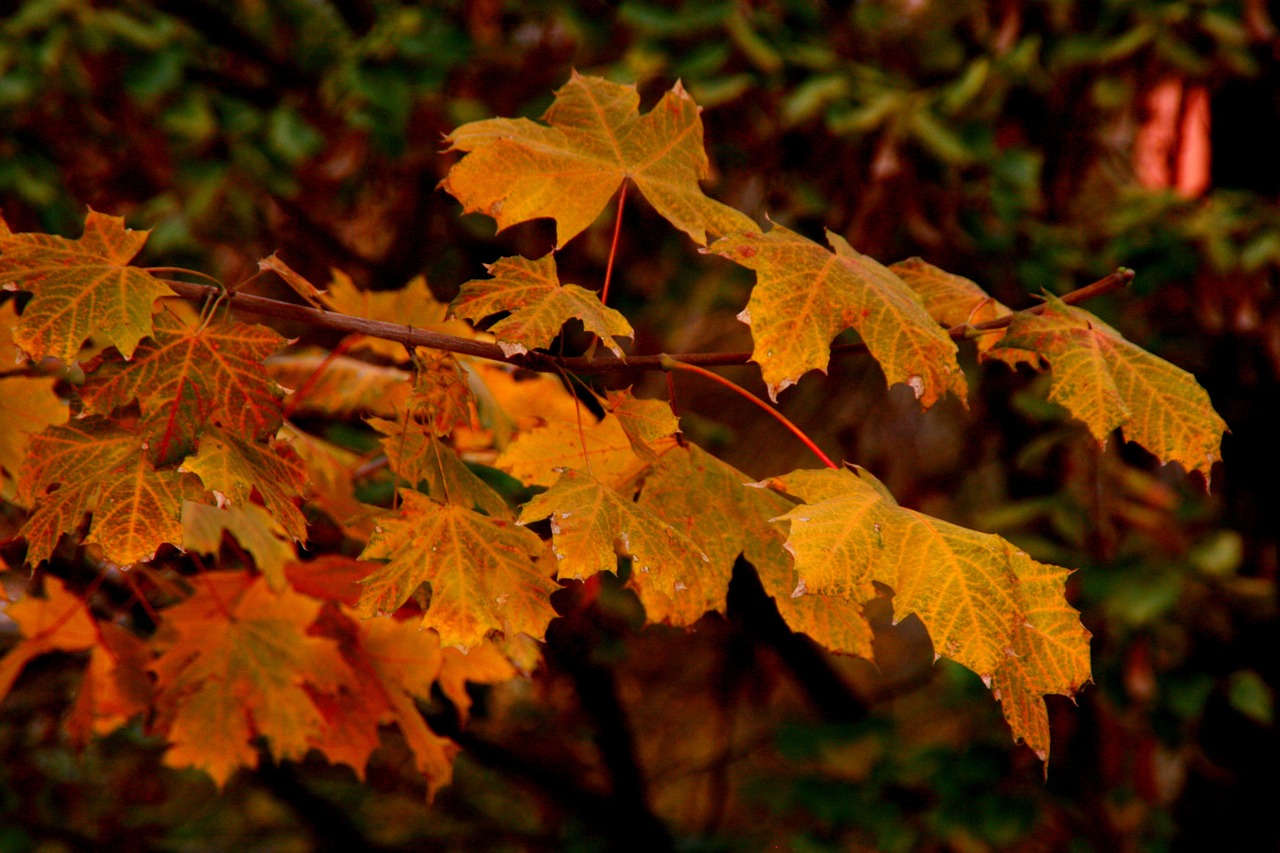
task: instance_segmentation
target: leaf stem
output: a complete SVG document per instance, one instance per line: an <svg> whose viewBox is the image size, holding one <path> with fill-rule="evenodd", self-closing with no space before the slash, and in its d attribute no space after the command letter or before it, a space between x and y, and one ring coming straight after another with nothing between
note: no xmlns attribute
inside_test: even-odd
<svg viewBox="0 0 1280 853"><path fill-rule="evenodd" d="M628 181L624 180L622 183L617 205L615 225L610 252L607 263L605 277L600 296L601 303L606 305L618 245L628 185Z"/></svg>
<svg viewBox="0 0 1280 853"><path fill-rule="evenodd" d="M817 456L829 468L836 469L840 467L823 452L812 439L782 413L757 396L727 379L699 366L678 360L663 353L661 357L664 370L680 370L697 374L710 379L730 389L755 405L777 420Z"/></svg>

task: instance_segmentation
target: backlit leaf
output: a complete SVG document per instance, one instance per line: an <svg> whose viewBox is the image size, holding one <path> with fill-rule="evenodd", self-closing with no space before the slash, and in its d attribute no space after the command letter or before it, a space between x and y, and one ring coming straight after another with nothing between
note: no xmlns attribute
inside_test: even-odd
<svg viewBox="0 0 1280 853"><path fill-rule="evenodd" d="M1200 470L1208 483L1213 464L1221 459L1220 446L1226 424L1213 408L1206 392L1189 373L1131 343L1092 314L1048 294L1043 314L1017 314L1001 346L1025 349L1039 354L1049 363L1053 378L1048 399L1062 405L1086 424L1098 442L1105 442L1117 427L1125 439L1139 443L1163 462L1176 461L1189 470Z"/></svg>
<svg viewBox="0 0 1280 853"><path fill-rule="evenodd" d="M881 484L863 470L798 471L770 483L806 501L780 518L791 524L787 547L794 555L797 571L807 592L831 593L866 602L874 593L873 581L893 588L895 620L915 612L929 631L936 652L971 668L996 690L1015 735L1047 757L1047 725L1042 696L1052 691L1072 695L1088 677L1088 634L1062 594L1066 570L1038 563L1000 537L969 530L896 505Z"/></svg>
<svg viewBox="0 0 1280 853"><path fill-rule="evenodd" d="M871 657L871 628L861 613L861 602L834 595L792 595L800 582L790 554L784 549L785 531L772 521L795 507L795 503L768 489L750 487L752 479L692 444L665 452L645 478L639 504L685 535L710 558L709 568L717 579L719 602L723 602L736 558L741 552L755 566L766 592L775 599L782 617L793 630L804 633L831 651Z"/></svg>
<svg viewBox="0 0 1280 853"><path fill-rule="evenodd" d="M540 539L530 532L505 521L482 515L460 506L440 504L414 492L402 492L403 503L397 513L383 517L360 558L387 560L386 564L365 578L359 609L364 617L396 611L424 582L431 585L430 606L421 624L437 630L443 644L470 647L480 643L488 631L523 632L540 639L554 614L547 597L558 588L549 578L550 571L537 561L547 553Z"/></svg>
<svg viewBox="0 0 1280 853"><path fill-rule="evenodd" d="M3 497L11 501L15 500L16 478L26 458L31 436L50 426L66 423L70 414L68 405L55 392L56 378L49 377L0 376L0 467L3 471Z"/></svg>
<svg viewBox="0 0 1280 853"><path fill-rule="evenodd" d="M545 216L556 220L558 248L593 223L623 181L630 179L659 213L700 244L705 244L707 232L721 235L737 230L755 230L755 224L743 214L704 195L698 183L709 176L699 109L678 82L647 115L640 116L636 88L573 73L543 117L544 125L525 119L493 119L462 125L446 138L452 149L467 152L444 179L443 186L463 203L465 212L482 212L496 219L499 229Z"/></svg>
<svg viewBox="0 0 1280 853"><path fill-rule="evenodd" d="M125 566L151 558L160 544L182 545L181 516L182 500L201 500L203 493L197 478L171 470L156 470L148 459L141 438L119 424L99 418L88 418L48 428L31 440L28 457L19 480L19 492L34 510L19 533L29 542L28 561L34 564L50 557L60 535L76 533L86 513L94 513L85 543L99 543L107 559Z"/></svg>
<svg viewBox="0 0 1280 853"><path fill-rule="evenodd" d="M285 584L285 566L298 557L293 540L278 521L263 508L253 503L245 503L238 507L219 507L187 501L182 510L183 547L188 552L217 555L221 546L224 532L231 534L239 545L253 557L254 564L267 579L272 589L282 589Z"/></svg>
<svg viewBox="0 0 1280 853"><path fill-rule="evenodd" d="M20 601L6 605L3 613L17 624L23 638L0 659L0 700L7 696L15 680L27 663L38 656L54 651L77 652L92 648L99 642L95 621L82 599L67 590L61 580L52 576L46 576L44 582L44 597L27 596Z"/></svg>
<svg viewBox="0 0 1280 853"><path fill-rule="evenodd" d="M965 325L977 325L1009 315L1012 311L989 295L972 280L945 271L916 257L893 264L888 268L905 282L922 300L927 312L943 327L950 328ZM979 359L994 358L1015 366L1019 363L1039 364L1039 358L1034 354L1008 347L992 351L993 347L1003 339L1006 329L996 329L978 336L975 340Z"/></svg>
<svg viewBox="0 0 1280 853"><path fill-rule="evenodd" d="M738 232L718 240L708 250L757 271L757 283L739 319L751 326L754 343L752 359L759 363L772 399L811 369L826 370L832 340L848 327L857 331L882 368L890 385L902 382L910 386L923 407L929 407L948 391L966 400L966 382L956 360L957 348L944 330L929 315L918 296L897 276L874 260L855 251L841 236L827 231L833 252L775 223L768 233Z"/></svg>
<svg viewBox="0 0 1280 853"><path fill-rule="evenodd" d="M455 320L446 320L449 305L436 300L424 277L419 274L400 289L372 291L358 288L349 276L335 268L328 291L319 296L326 309L352 316L406 325L414 329L436 331L467 338L473 334L466 323ZM347 338L349 352L367 351L399 363L407 362L409 355L402 343L363 335L354 335Z"/></svg>
<svg viewBox="0 0 1280 853"><path fill-rule="evenodd" d="M126 229L122 218L89 211L83 235L76 240L36 233L0 233L0 285L7 289L28 291L34 293L12 335L15 343L35 360L50 354L68 363L74 362L82 344L92 335L103 336L128 359L142 338L152 333L152 305L158 298L174 295L168 286L148 272L128 265L145 243L149 232Z"/></svg>
<svg viewBox="0 0 1280 853"><path fill-rule="evenodd" d="M624 316L617 311L602 304L597 294L573 284L561 285L553 255L531 260L519 256L503 258L485 268L493 278L472 280L464 284L452 304L452 310L457 316L475 321L503 312L511 314L487 328L507 356L548 347L571 317L581 320L586 330L597 335L604 344L618 356L624 354L615 337L634 337L634 332Z"/></svg>

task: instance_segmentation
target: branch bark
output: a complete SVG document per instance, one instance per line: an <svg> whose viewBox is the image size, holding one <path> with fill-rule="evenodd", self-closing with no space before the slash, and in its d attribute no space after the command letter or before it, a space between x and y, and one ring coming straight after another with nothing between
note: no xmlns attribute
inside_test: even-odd
<svg viewBox="0 0 1280 853"><path fill-rule="evenodd" d="M313 327L360 334L401 343L408 347L423 347L488 359L539 372L571 371L577 373L667 370L672 358L689 365L708 367L744 365L752 361L750 352L662 354L616 357L610 355L568 357L536 352L507 357L497 344L464 338L384 321L372 320L253 295L232 292L226 296L232 307L249 313L299 322ZM1062 296L1067 304L1077 304L1128 286L1134 276L1133 271L1123 267L1100 280ZM1042 313L1044 305L1040 304L981 324L956 326L947 331L957 341L978 332L1006 327L1018 313ZM222 293L219 288L169 279L163 280L180 297L196 301L212 301ZM858 343L831 346L832 354L867 353L866 345Z"/></svg>

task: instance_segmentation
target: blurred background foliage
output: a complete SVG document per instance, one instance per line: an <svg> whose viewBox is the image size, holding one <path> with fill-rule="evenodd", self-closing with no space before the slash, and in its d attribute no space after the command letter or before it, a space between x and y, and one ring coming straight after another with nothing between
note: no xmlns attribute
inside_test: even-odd
<svg viewBox="0 0 1280 853"><path fill-rule="evenodd" d="M827 227L886 264L914 254L975 280L1004 303L1023 308L1042 290L1065 292L1126 264L1139 273L1130 291L1089 306L1132 339L1198 375L1231 428L1211 490L1116 440L1100 451L1082 427L1045 402L1043 379L972 363L969 411L952 398L924 415L866 359L840 358L784 395L784 409L829 451L871 468L904 504L1013 539L1040 558L1080 569L1070 591L1094 637L1094 683L1072 703L1050 700L1055 749L1046 782L1033 755L1011 743L997 706L969 672L938 664L918 623L877 614L877 661L825 659L842 704L819 701L779 650L738 621L708 617L695 634L639 627L633 602L610 588L562 627L584 649L576 663L552 659L540 674L481 695L453 786L429 810L403 750L390 737L366 785L317 761L240 774L220 797L204 777L159 768L158 745L131 728L74 752L59 731L76 672L58 657L28 671L0 713L0 849L607 849L623 831L574 787L603 774L599 747L611 737L633 737L638 785L676 844L686 850L1198 850L1251 830L1251 849L1277 849L1280 827L1274 817L1277 529L1264 500L1280 473L1275 411L1280 360L1280 40L1280 4L1263 0L876 0L823 4L792 0L394 2L390 0L3 0L0 4L0 206L12 228L75 235L88 205L154 230L145 259L245 280L272 250L317 282L339 267L367 289L396 289L421 272L442 299L502 254L542 255L554 242L543 222L500 233L435 188L453 160L441 140L457 124L491 116L538 116L572 69L637 83L647 105L679 78L703 107L716 198L819 239ZM742 271L701 255L640 203L627 208L613 298L637 328L636 351L749 350L749 331L735 320L752 282ZM757 477L813 464L785 434L715 388L681 378L677 389L687 435ZM559 255L565 281L600 283L613 227L607 216ZM588 678L607 677L626 716L605 720L580 698ZM642 378L641 393L666 396L662 377ZM754 368L725 373L759 391Z"/></svg>

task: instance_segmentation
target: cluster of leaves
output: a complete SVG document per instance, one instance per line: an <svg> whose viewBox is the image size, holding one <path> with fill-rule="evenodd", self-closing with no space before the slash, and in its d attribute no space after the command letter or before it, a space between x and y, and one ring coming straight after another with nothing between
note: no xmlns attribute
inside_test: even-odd
<svg viewBox="0 0 1280 853"><path fill-rule="evenodd" d="M53 650L90 652L85 681L68 725L83 737L140 715L169 744L167 763L203 768L219 783L256 760L258 738L279 758L299 758L312 748L362 773L384 722L398 724L431 791L448 780L453 745L427 727L413 704L437 686L465 713L465 681L496 681L532 667L554 612L548 600L557 583L617 571L654 621L684 627L722 606L735 560L745 554L789 625L833 651L870 657L871 632L862 608L890 594L896 619L917 615L939 654L972 669L993 689L1016 736L1047 761L1050 743L1044 694L1072 694L1089 678L1088 635L1065 598L1066 569L1040 563L1008 542L902 507L872 474L855 466L790 472L758 483L680 437L668 404L619 392L575 395L552 378L523 380L496 361L563 369L546 351L567 321L577 318L628 366L621 341L632 328L592 291L560 283L554 259L503 258L462 289L451 311L474 321L507 313L484 334L451 320L419 283L399 293L363 294L339 274L323 294L274 257L262 262L324 307L305 316L393 321L406 342L415 328L436 333L432 351L357 335L330 352L285 351L279 334L229 318L221 302L242 297L197 287L209 300L199 315L173 296L193 288L129 264L147 237L115 218L91 212L79 240L28 233L0 235L0 282L32 296L6 326L23 361L8 382L27 382L14 414L26 434L3 460L7 500L28 512L19 531L33 567L53 557L63 536L83 544L103 573L125 570L157 627L144 641L93 614L92 588L73 594L55 577L8 611L25 637L0 663L0 694L29 660ZM834 337L853 328L891 383L906 383L923 407L967 389L954 340L978 336L980 357L1052 370L1051 397L1085 422L1100 443L1115 432L1208 478L1225 426L1190 375L1138 348L1085 310L1053 298L1034 310L1011 312L970 282L914 259L887 269L830 233L831 250L776 224L764 232L748 216L704 195L698 182L708 174L699 109L678 85L643 115L635 88L574 74L540 122L496 118L462 126L448 140L463 155L444 185L470 211L486 212L504 226L550 217L562 247L594 221L620 186L631 186L704 250L757 271L757 285L743 314L771 397L810 371L826 369ZM358 501L355 459L284 418L302 408L327 415L364 405L396 482L389 507ZM306 512L327 514L361 555L297 560L309 528ZM537 493L516 505L493 486L497 469ZM197 570L176 576L162 569L172 549L186 550ZM79 366L74 388L43 373L58 363ZM346 353L362 351L391 363L380 366Z"/></svg>

